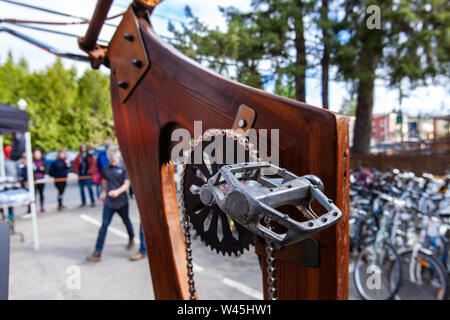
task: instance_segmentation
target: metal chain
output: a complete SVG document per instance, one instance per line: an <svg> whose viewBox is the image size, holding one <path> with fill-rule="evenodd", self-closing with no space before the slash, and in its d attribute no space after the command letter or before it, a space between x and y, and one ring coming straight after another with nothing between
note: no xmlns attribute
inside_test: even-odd
<svg viewBox="0 0 450 320"><path fill-rule="evenodd" d="M278 300L277 294L276 279L277 281L276 274L275 258L274 253L275 249L272 242L270 240L266 240L266 250L267 258L266 256L267 268L267 276L268 290L269 300ZM265 222L268 229L272 230L271 220L269 217L265 217Z"/></svg>
<svg viewBox="0 0 450 320"><path fill-rule="evenodd" d="M182 225L186 250L185 253L186 253L187 271L189 292L190 294L190 300L196 300L196 291L194 278L193 263L192 250L191 245L190 222L190 218L187 214L184 203L184 189L183 185L184 181L184 174L186 166L187 161L183 161L183 173L181 177L180 184L180 203L182 215Z"/></svg>
<svg viewBox="0 0 450 320"><path fill-rule="evenodd" d="M184 239L186 247L186 255L187 267L188 283L190 296L190 300L196 300L196 291L194 277L192 258L191 238L190 231L190 217L186 214L186 210L184 208L183 217L183 227Z"/></svg>
<svg viewBox="0 0 450 320"><path fill-rule="evenodd" d="M182 215L182 224L186 251L187 271L190 296L190 300L196 300L196 291L194 278L192 250L191 246L190 219L185 209L184 194L184 179L187 165L194 149L203 139L208 139L213 136L226 136L236 141L244 146L245 150L249 150L249 154L251 158L256 161L261 161L257 156L257 152L252 144L243 136L233 130L223 129L209 129L191 145L189 154L183 158L183 162L182 173L180 183L180 204ZM267 256L268 288L270 300L277 300L276 273L274 251L275 249L271 241L266 240L267 245L266 250ZM271 219L266 216L266 224L271 230Z"/></svg>

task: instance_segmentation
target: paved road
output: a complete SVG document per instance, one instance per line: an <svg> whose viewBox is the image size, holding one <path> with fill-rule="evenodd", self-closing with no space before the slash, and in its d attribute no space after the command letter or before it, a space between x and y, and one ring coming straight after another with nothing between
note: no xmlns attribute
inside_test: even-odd
<svg viewBox="0 0 450 320"><path fill-rule="evenodd" d="M21 243L18 236L11 237L10 290L10 299L154 299L147 259L131 263L128 258L138 250L126 251L127 237L125 227L116 215L109 229L101 263L86 262L85 257L93 251L101 218L101 206L99 202L95 208L79 208L80 199L77 182L69 182L65 195L65 203L69 208L63 212L56 212L56 191L52 184L48 184L45 191L47 212L38 215L40 250L35 252L32 246L31 219L17 219L16 230L25 234L25 242ZM238 258L226 257L213 253L197 240L193 240L193 250L199 299L262 299L261 274L255 253L249 252ZM137 235L139 224L139 217L135 200L130 200L130 214ZM80 289L72 288L74 272L80 270ZM24 207L15 211L19 214L26 212ZM351 298L355 297L351 290Z"/></svg>

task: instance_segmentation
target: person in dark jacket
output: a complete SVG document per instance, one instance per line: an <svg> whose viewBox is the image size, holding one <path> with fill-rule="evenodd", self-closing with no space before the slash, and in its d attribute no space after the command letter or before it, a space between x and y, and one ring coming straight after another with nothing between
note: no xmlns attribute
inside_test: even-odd
<svg viewBox="0 0 450 320"><path fill-rule="evenodd" d="M40 206L40 210L41 212L45 212L44 200L44 193L45 183L38 181L39 180L43 179L45 176L46 169L46 165L44 160L42 157L42 153L41 149L35 149L33 153L33 166L35 185L35 192L39 194Z"/></svg>
<svg viewBox="0 0 450 320"><path fill-rule="evenodd" d="M55 178L55 185L58 191L58 211L61 211L66 208L63 204L63 196L66 185L66 181L61 181L57 179L63 179L67 178L69 170L71 166L70 162L67 158L67 154L65 150L61 149L58 153L57 159L50 164L49 175Z"/></svg>
<svg viewBox="0 0 450 320"><path fill-rule="evenodd" d="M109 160L107 156L107 152L109 148L111 145L111 143L107 142L104 145L104 151L101 151L98 156L97 161L97 166L99 171L101 172L103 168L109 164Z"/></svg>
<svg viewBox="0 0 450 320"><path fill-rule="evenodd" d="M95 201L92 183L92 176L94 176L96 172L96 161L93 155L89 153L88 145L84 144L80 146L80 152L77 156L74 161L73 167L73 171L78 174L79 180L78 180L80 191L81 199L82 203L81 203L80 207L84 207L86 204L85 187L87 187L92 207L95 207Z"/></svg>
<svg viewBox="0 0 450 320"><path fill-rule="evenodd" d="M27 159L25 151L22 155L22 156L18 161L18 166L20 174L21 181L22 187L23 188L28 190L28 184L27 165Z"/></svg>
<svg viewBox="0 0 450 320"><path fill-rule="evenodd" d="M120 153L117 148L110 148L108 151L108 157L110 161L109 165L103 168L101 173L103 180L102 179L103 189L101 197L104 202L102 225L99 232L94 252L86 258L88 260L97 262L101 260L101 256L108 227L113 217L114 213L118 213L126 227L128 233L129 239L127 247L128 250L134 247L134 232L129 215L129 206L127 194L126 192L130 185L130 181L125 169L120 164Z"/></svg>
<svg viewBox="0 0 450 320"><path fill-rule="evenodd" d="M107 142L102 146L104 146L104 150L100 152L97 158L97 166L98 178L96 186L96 193L97 199L101 200L100 199L100 195L102 190L101 173L103 168L109 164L109 161L106 154L108 149L111 145L111 143ZM97 181L94 181L94 185L95 183Z"/></svg>
<svg viewBox="0 0 450 320"><path fill-rule="evenodd" d="M25 151L26 143L24 133L15 133L13 139L13 143L12 148L10 154L10 159L16 161L21 160L22 156Z"/></svg>

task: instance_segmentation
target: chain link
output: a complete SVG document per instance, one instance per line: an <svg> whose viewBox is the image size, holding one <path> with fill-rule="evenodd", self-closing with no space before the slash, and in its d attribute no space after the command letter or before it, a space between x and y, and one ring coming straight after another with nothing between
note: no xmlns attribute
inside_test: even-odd
<svg viewBox="0 0 450 320"><path fill-rule="evenodd" d="M186 246L186 255L187 267L188 283L190 296L190 300L196 300L196 291L194 277L192 251L191 245L190 224L190 219L185 210L184 209L183 218L183 225L184 239Z"/></svg>
<svg viewBox="0 0 450 320"><path fill-rule="evenodd" d="M268 290L269 300L278 300L277 294L276 279L277 281L276 274L275 258L274 253L275 249L272 242L270 240L266 240L266 248L267 276ZM265 221L266 225L269 230L272 230L271 220L269 217L265 217L264 221Z"/></svg>
<svg viewBox="0 0 450 320"><path fill-rule="evenodd" d="M190 148L190 151L188 155L184 157L182 172L180 183L180 204L182 215L182 224L186 251L187 271L190 296L190 300L196 300L196 291L194 278L192 250L191 245L190 222L190 218L186 212L184 198L184 179L187 165L194 149L203 139L203 138L208 139L213 136L226 136L236 141L244 146L245 150L250 150L249 154L251 158L256 161L261 161L257 156L257 152L254 148L253 144L250 143L246 137L244 137L233 130L221 129L209 129L201 136L194 141ZM270 300L277 300L276 273L274 251L275 249L271 241L266 240L267 245L266 250L267 258L268 288ZM271 229L271 219L266 216L265 220L269 229Z"/></svg>
<svg viewBox="0 0 450 320"><path fill-rule="evenodd" d="M184 201L184 174L186 166L186 159L184 159L183 166L183 173L181 177L180 184L180 204L182 215L182 226L186 251L185 250L186 255L187 269L188 283L190 298L190 300L196 300L196 291L194 278L193 261L192 250L191 245L190 222L190 218L187 213L185 208Z"/></svg>

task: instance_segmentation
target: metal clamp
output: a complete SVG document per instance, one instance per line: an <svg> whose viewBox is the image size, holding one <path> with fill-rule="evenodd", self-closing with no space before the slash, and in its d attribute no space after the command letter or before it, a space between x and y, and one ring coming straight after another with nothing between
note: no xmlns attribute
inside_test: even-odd
<svg viewBox="0 0 450 320"><path fill-rule="evenodd" d="M234 220L249 230L265 239L272 241L277 248L299 242L322 230L334 225L342 216L341 212L323 192L323 184L318 177L311 175L299 177L288 171L266 162L251 162L224 166L201 187L200 198L205 205L217 205ZM288 215L276 209L285 205L294 205L303 212L308 220L299 222ZM311 203L315 200L328 212L318 217L311 207ZM262 223L266 217L270 218L273 224L279 226L272 231Z"/></svg>

